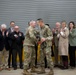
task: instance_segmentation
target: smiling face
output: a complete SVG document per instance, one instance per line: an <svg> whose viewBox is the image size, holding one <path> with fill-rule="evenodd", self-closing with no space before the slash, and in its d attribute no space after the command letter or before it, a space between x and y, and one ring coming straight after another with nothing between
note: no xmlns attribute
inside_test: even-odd
<svg viewBox="0 0 76 75"><path fill-rule="evenodd" d="M13 27L15 26L15 22L10 22L10 26Z"/></svg>
<svg viewBox="0 0 76 75"><path fill-rule="evenodd" d="M70 23L69 26L71 28L73 28L74 27L73 23Z"/></svg>
<svg viewBox="0 0 76 75"><path fill-rule="evenodd" d="M19 32L19 26L15 26L14 29L14 31Z"/></svg>
<svg viewBox="0 0 76 75"><path fill-rule="evenodd" d="M62 22L61 24L62 28L65 28L66 26L66 22Z"/></svg>
<svg viewBox="0 0 76 75"><path fill-rule="evenodd" d="M35 28L36 26L36 22L33 22L32 26Z"/></svg>
<svg viewBox="0 0 76 75"><path fill-rule="evenodd" d="M60 23L58 21L56 24L56 28L60 28Z"/></svg>
<svg viewBox="0 0 76 75"><path fill-rule="evenodd" d="M31 21L30 23L30 27L31 26L35 28L36 26L36 22L35 21Z"/></svg>

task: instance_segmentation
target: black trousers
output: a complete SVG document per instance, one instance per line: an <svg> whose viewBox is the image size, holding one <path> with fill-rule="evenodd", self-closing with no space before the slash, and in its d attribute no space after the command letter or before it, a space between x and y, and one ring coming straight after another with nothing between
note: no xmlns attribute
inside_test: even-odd
<svg viewBox="0 0 76 75"><path fill-rule="evenodd" d="M12 60L12 68L13 66L13 61L11 58L12 56L12 48L11 50L10 48L9 53L8 63L9 69L11 65L11 60Z"/></svg>
<svg viewBox="0 0 76 75"><path fill-rule="evenodd" d="M69 53L70 65L71 67L75 67L75 52L76 46L70 46L69 44Z"/></svg>
<svg viewBox="0 0 76 75"><path fill-rule="evenodd" d="M23 67L23 63L22 58L23 54L22 51L23 53L23 48L21 48L21 49L17 51L19 57L19 61L20 65L19 63L20 68Z"/></svg>
<svg viewBox="0 0 76 75"><path fill-rule="evenodd" d="M13 68L17 68L17 50L16 49L12 49L12 56L13 64Z"/></svg>
<svg viewBox="0 0 76 75"><path fill-rule="evenodd" d="M13 64L13 68L17 68L17 53L19 56L19 60L20 66L19 64L20 68L23 67L22 56L22 49L20 48L16 49L13 49L12 52L12 56Z"/></svg>
<svg viewBox="0 0 76 75"><path fill-rule="evenodd" d="M9 52L8 64L8 65L10 69L11 64L11 60L12 60L12 68L13 66L13 61L11 58L12 56L12 41L10 40L8 40Z"/></svg>
<svg viewBox="0 0 76 75"><path fill-rule="evenodd" d="M61 56L62 58L62 62L64 67L68 67L68 56Z"/></svg>

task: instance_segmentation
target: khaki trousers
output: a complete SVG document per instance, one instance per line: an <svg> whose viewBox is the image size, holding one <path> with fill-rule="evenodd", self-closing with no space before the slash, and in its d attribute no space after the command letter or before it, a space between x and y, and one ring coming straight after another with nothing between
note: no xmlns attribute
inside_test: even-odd
<svg viewBox="0 0 76 75"><path fill-rule="evenodd" d="M0 68L8 68L8 61L9 51L6 51L5 47L1 52L0 50Z"/></svg>

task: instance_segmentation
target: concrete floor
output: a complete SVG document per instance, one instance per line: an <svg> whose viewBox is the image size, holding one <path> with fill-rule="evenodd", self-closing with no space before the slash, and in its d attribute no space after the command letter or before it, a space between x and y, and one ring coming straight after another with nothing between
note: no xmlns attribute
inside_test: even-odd
<svg viewBox="0 0 76 75"><path fill-rule="evenodd" d="M58 68L54 68L54 75L76 75L76 68L74 69L62 70L61 70ZM17 70L13 70L9 71L5 70L0 71L0 75L22 75L22 71L24 70L18 69ZM47 74L49 70L47 69L46 68L46 73L44 74L38 74L34 73L33 75L47 75Z"/></svg>

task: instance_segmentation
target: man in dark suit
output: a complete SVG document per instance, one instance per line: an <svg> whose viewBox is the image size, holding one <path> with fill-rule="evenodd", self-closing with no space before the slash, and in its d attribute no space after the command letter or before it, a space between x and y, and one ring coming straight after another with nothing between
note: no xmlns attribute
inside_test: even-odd
<svg viewBox="0 0 76 75"><path fill-rule="evenodd" d="M8 40L7 33L7 29L6 31L7 26L4 24L1 25L0 36L0 71L4 69L10 70L8 66L8 62L9 50ZM4 62L3 60L2 56L3 58L4 56Z"/></svg>
<svg viewBox="0 0 76 75"><path fill-rule="evenodd" d="M11 64L11 60L12 52L11 45L12 47L12 42L10 38L8 39L10 40L8 40L10 48L9 53L8 65L10 69ZM10 23L10 28L8 28L8 34L11 35L11 34L14 30L15 23L16 22L12 21ZM12 68L13 66L13 59L12 61Z"/></svg>
<svg viewBox="0 0 76 75"><path fill-rule="evenodd" d="M13 62L13 67L15 71L17 68L17 62L16 57L17 59L17 52L19 56L20 68L23 69L22 54L23 46L24 34L23 33L19 31L19 27L17 26L14 27L14 32L12 32L11 36L8 36L11 38L12 42L12 47L11 45L12 50L12 54Z"/></svg>

